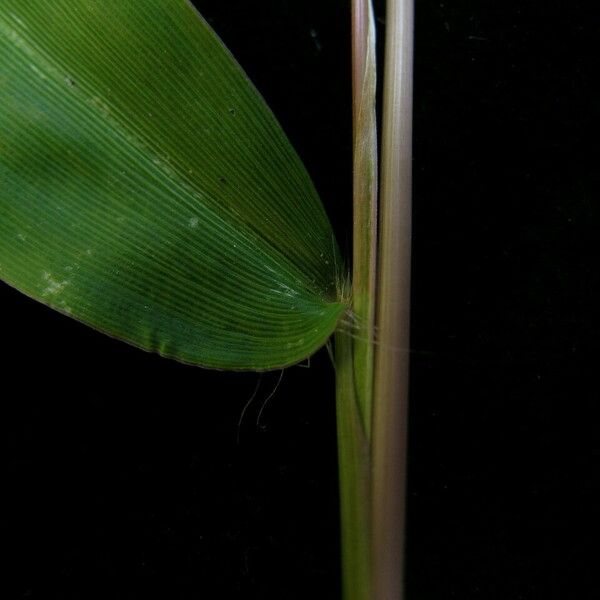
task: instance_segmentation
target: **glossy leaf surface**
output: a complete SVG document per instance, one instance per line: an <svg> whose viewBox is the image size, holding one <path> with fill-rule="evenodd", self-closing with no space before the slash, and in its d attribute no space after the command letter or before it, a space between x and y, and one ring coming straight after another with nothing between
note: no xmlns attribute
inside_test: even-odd
<svg viewBox="0 0 600 600"><path fill-rule="evenodd" d="M2 0L0 7L0 277L29 296L105 332L152 351L187 362L215 368L268 369L295 363L318 349L332 333L345 306L338 297L339 256L332 230L310 178L267 106L219 39L190 4L182 0Z"/></svg>

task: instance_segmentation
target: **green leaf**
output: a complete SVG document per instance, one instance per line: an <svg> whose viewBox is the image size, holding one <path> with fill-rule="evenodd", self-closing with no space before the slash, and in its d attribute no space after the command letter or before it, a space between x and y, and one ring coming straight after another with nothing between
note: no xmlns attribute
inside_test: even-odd
<svg viewBox="0 0 600 600"><path fill-rule="evenodd" d="M29 296L105 332L143 348L187 362L215 368L266 369L293 364L317 350L331 334L346 306L340 297L339 253L330 225L310 178L266 104L217 36L185 0L1 0L0 13L0 277Z"/></svg>

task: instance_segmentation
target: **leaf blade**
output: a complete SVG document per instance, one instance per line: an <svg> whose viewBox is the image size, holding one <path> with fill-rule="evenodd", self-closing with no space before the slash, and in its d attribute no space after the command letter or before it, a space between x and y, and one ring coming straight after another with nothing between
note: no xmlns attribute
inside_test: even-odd
<svg viewBox="0 0 600 600"><path fill-rule="evenodd" d="M38 0L25 4L7 0L0 11L0 51L8 66L0 79L0 235L0 277L29 295L110 334L166 356L209 367L251 369L277 368L299 361L325 343L344 308L336 295L337 248L324 212L307 174L267 107L218 39L188 4L179 0L136 2L57 1L50 6ZM208 128L200 144L196 134ZM197 53L201 50L211 57L210 62Z"/></svg>

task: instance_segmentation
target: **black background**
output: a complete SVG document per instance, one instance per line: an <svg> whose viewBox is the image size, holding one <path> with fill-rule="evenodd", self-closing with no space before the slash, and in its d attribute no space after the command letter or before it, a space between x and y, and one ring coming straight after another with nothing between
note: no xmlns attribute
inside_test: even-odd
<svg viewBox="0 0 600 600"><path fill-rule="evenodd" d="M417 1L414 184L414 265L407 585L409 600L597 598L599 588L591 581L596 542L591 531L591 492L598 449L592 409L597 402L597 265L590 255L598 223L596 150L585 143L594 122L592 18L579 2ZM339 598L339 560L333 370L325 351L312 358L310 369L289 368L256 423L261 406L277 383L279 373L263 374L259 393L238 427L240 416L258 381L259 375L218 373L187 367L140 351L91 331L2 286L2 400L0 404L0 543L10 556L1 565L0 598L80 599ZM316 183L346 252L349 248L351 158L349 2L313 0L200 0L196 3L245 68L282 123ZM378 10L380 36L385 28L381 1Z"/></svg>

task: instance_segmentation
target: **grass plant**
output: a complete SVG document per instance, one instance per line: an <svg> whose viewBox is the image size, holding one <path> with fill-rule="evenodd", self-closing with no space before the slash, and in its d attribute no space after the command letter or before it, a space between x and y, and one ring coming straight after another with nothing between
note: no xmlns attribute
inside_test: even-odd
<svg viewBox="0 0 600 600"><path fill-rule="evenodd" d="M381 191L378 197L375 20L370 0L352 0L352 26L354 178L352 277L348 277L330 223L311 179L269 108L212 29L186 0L53 0L2 0L0 8L0 278L23 293L83 323L146 350L193 365L221 369L258 371L280 369L306 359L335 335L336 395L342 530L344 600L389 600L402 598L410 284L410 198L412 95L412 2L388 0L383 95Z"/></svg>

